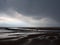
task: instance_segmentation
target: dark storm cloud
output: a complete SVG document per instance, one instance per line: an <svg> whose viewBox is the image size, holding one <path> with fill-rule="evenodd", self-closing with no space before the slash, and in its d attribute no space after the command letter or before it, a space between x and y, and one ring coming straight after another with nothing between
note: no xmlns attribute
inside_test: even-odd
<svg viewBox="0 0 60 45"><path fill-rule="evenodd" d="M60 21L59 18L60 20L59 16L60 18L60 1L58 0L7 0L9 6L13 7L13 8L19 12L28 16L37 16L38 19L38 17L41 18L38 16L50 17L58 21Z"/></svg>
<svg viewBox="0 0 60 45"><path fill-rule="evenodd" d="M20 11L18 12L30 15L39 15L37 16L41 15L46 16L51 16L55 17L58 16L59 18L60 10L60 1L58 0L0 0L0 10L6 10L4 9L8 10L6 8L12 7L16 9L14 10Z"/></svg>
<svg viewBox="0 0 60 45"><path fill-rule="evenodd" d="M36 20L38 20L48 18L45 20L52 18L50 19L54 19L53 20L51 23L53 24L52 22L54 22L55 19L55 22L56 20L58 24L54 24L54 25L60 25L60 1L58 0L0 0L0 12L3 12L1 11L8 13L9 14L10 12L10 15L7 16L12 16L15 14L12 15L11 12L5 11L9 9L9 11L11 7L12 9L17 11L19 13L23 14L24 16L28 16L29 17L30 16L34 18ZM42 22L43 22L43 21L42 20ZM48 20L48 22L49 22L49 21ZM40 23L40 22L39 21L39 23Z"/></svg>
<svg viewBox="0 0 60 45"><path fill-rule="evenodd" d="M6 0L0 0L0 12L6 10L6 9L7 3L6 5Z"/></svg>

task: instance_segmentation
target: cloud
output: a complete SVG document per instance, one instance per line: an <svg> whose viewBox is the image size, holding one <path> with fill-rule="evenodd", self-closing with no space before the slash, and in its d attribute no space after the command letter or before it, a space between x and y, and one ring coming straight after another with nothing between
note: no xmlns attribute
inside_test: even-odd
<svg viewBox="0 0 60 45"><path fill-rule="evenodd" d="M38 1L34 0L0 0L0 25L3 26L25 26L23 27L30 26L30 27L35 26L37 27L40 26L38 27L43 26L59 26L60 24L60 6L59 6L60 4L59 0L55 1L57 0L36 0Z"/></svg>
<svg viewBox="0 0 60 45"><path fill-rule="evenodd" d="M21 26L19 27L25 26L29 23L27 23L21 20L15 19L17 18L5 17L0 17L0 26L3 27L15 27L19 26L17 27Z"/></svg>
<svg viewBox="0 0 60 45"><path fill-rule="evenodd" d="M5 27L39 27L52 26L57 26L57 24L60 24L58 22L53 19L45 17L43 17L38 20L31 16L25 16L25 15L18 12L14 10L10 10L12 9L8 10L4 13L0 14L1 15L0 18L0 26Z"/></svg>
<svg viewBox="0 0 60 45"><path fill-rule="evenodd" d="M38 19L37 20L41 18L41 17L45 17L52 18L57 21L60 22L59 17L60 19L60 8L59 4L60 6L60 1L59 0L55 1L57 0L36 0L38 1L34 0L8 0L6 1L7 3L6 7L9 8L12 8L18 12L24 14L26 16L31 16L36 18L34 19ZM8 6L9 7L7 7L7 6Z"/></svg>

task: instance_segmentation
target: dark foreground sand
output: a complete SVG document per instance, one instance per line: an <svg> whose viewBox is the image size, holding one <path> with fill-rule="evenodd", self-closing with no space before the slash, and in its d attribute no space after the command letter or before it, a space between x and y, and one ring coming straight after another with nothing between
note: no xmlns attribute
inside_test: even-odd
<svg viewBox="0 0 60 45"><path fill-rule="evenodd" d="M48 38L50 39L44 39L46 38L42 39L38 38L40 36L38 35L30 35L26 37L18 40L12 41L13 40L9 41L1 41L0 39L0 45L60 45L60 37L56 39L53 37ZM7 39L6 38L6 40L7 40Z"/></svg>

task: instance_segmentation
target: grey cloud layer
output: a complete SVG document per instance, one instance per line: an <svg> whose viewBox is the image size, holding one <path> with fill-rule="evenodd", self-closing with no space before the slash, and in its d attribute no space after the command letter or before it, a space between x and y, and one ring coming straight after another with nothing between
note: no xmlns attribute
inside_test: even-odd
<svg viewBox="0 0 60 45"><path fill-rule="evenodd" d="M58 0L15 0L11 1L13 0L10 1L8 0L10 6L14 7L18 12L25 14L28 16L32 16L30 15L35 16L39 15L38 16L38 17L41 16L47 17L51 17L55 19L56 20L60 21L59 18L56 17L60 17L60 1Z"/></svg>
<svg viewBox="0 0 60 45"><path fill-rule="evenodd" d="M41 22L41 19L45 19L44 21L47 20L49 24L48 25L52 24L50 25L59 26L60 25L60 1L59 0L0 0L0 14L1 12L7 13L8 14L8 16L15 17L15 15L13 13L15 13L13 11L10 11L11 8L12 8L12 10L14 10L17 11L19 13L23 14L23 16L33 17L34 20L36 21L36 20L39 20L37 24L35 23L35 25L37 26L37 25L39 26L39 24L43 24L43 23L40 23ZM45 22L44 24L46 24ZM9 10L9 11L6 10ZM52 19L50 20L50 19ZM9 11L10 11L10 12ZM46 19L47 18L47 19Z"/></svg>

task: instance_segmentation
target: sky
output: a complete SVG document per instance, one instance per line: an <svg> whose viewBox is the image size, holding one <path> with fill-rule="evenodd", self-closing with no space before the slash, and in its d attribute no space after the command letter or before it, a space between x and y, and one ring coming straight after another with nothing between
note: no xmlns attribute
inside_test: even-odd
<svg viewBox="0 0 60 45"><path fill-rule="evenodd" d="M0 0L0 27L60 27L60 0Z"/></svg>

